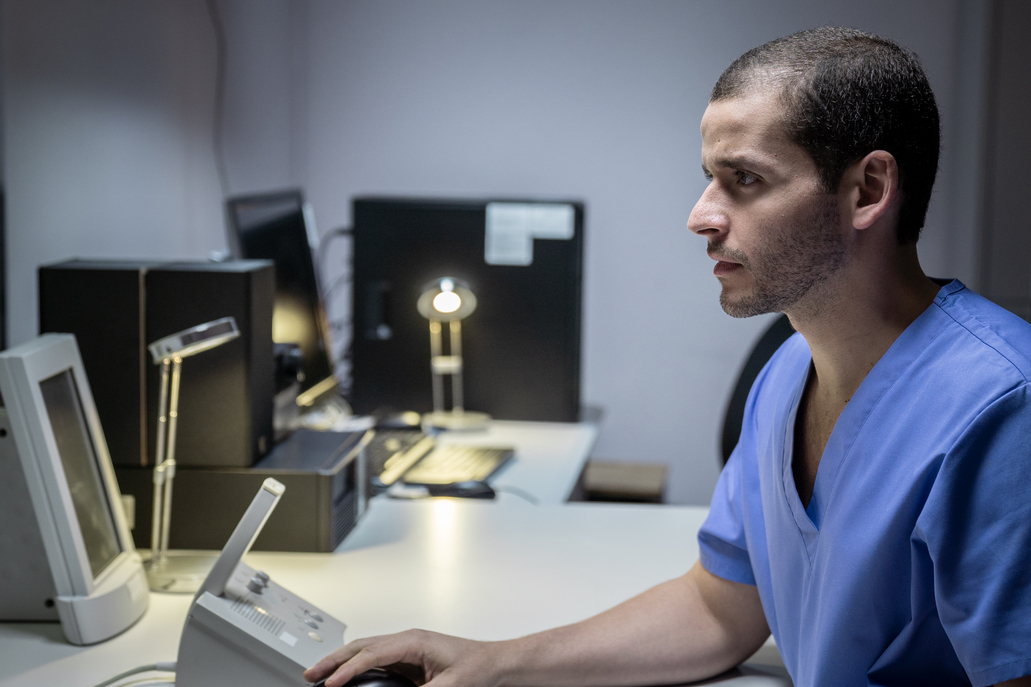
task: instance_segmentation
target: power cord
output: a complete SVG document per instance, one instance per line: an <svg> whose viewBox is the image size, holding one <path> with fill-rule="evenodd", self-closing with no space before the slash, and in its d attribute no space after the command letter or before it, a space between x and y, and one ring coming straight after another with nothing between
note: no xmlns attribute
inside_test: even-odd
<svg viewBox="0 0 1031 687"><path fill-rule="evenodd" d="M329 320L335 350L331 352L334 359L345 368L346 381L342 384L341 392L345 397L349 396L351 381L352 330L353 312L345 316ZM337 238L354 236L351 227L338 227L324 235L320 240L316 252L316 264L321 280L327 273L326 263L329 245ZM353 276L353 260L346 260L344 273L338 277L323 291L327 313L340 287L351 284Z"/></svg>
<svg viewBox="0 0 1031 687"><path fill-rule="evenodd" d="M509 487L493 487L494 491L500 493L509 493L519 497L534 505L539 505L539 499L528 492L517 487L507 486Z"/></svg>
<svg viewBox="0 0 1031 687"><path fill-rule="evenodd" d="M335 239L345 236L349 236L353 233L351 227L339 227L329 232L319 240L319 245L317 249L317 261L321 275L326 273L325 257L328 246Z"/></svg>
<svg viewBox="0 0 1031 687"><path fill-rule="evenodd" d="M174 673L176 670L176 662L162 662L140 666L123 672L111 678L96 684L92 687L106 687L133 675L148 672L169 672Z"/></svg>

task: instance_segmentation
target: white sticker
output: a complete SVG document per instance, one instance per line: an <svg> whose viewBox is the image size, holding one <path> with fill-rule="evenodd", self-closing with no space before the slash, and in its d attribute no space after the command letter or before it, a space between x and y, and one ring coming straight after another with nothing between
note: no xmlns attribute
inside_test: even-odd
<svg viewBox="0 0 1031 687"><path fill-rule="evenodd" d="M575 215L573 206L567 204L544 203L488 203L486 210L485 262L492 265L506 265L527 266L533 263L533 239L568 240L573 239Z"/></svg>
<svg viewBox="0 0 1031 687"><path fill-rule="evenodd" d="M298 638L285 631L280 634L279 639L287 644L292 647L296 645Z"/></svg>

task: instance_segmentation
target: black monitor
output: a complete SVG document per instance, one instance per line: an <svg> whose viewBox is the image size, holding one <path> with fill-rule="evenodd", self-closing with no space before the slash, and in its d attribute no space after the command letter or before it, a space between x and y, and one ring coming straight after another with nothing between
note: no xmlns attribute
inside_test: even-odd
<svg viewBox="0 0 1031 687"><path fill-rule="evenodd" d="M395 410L431 411L433 407L429 323L415 307L425 285L447 276L467 284L477 298L476 310L461 322L465 409L489 413L498 420L577 421L580 401L581 315L584 209L582 203L415 199L364 197L353 200L354 265L351 405L358 414Z"/></svg>
<svg viewBox="0 0 1031 687"><path fill-rule="evenodd" d="M300 346L303 358L302 394L316 387L336 388L331 361L331 346L313 253L318 243L310 213L300 191L292 190L234 197L227 201L227 211L235 257L247 259L265 259L275 261L276 288L273 318L273 342L278 343L294 343Z"/></svg>

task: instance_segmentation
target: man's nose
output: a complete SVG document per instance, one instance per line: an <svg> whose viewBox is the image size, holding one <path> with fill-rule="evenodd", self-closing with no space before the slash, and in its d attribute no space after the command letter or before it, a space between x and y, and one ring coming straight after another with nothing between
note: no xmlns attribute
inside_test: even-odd
<svg viewBox="0 0 1031 687"><path fill-rule="evenodd" d="M706 188L690 213L687 225L689 230L698 235L710 237L727 232L729 221L727 215L719 201L719 192L714 183L710 183Z"/></svg>

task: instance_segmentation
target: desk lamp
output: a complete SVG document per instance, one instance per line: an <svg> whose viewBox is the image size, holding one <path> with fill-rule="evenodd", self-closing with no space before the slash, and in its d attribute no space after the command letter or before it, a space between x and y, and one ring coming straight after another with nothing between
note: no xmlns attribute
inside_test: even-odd
<svg viewBox="0 0 1031 687"><path fill-rule="evenodd" d="M477 299L466 283L450 277L441 277L424 286L416 305L421 315L429 320L434 411L426 415L423 420L432 426L448 429L474 429L482 427L491 419L486 413L465 411L464 406L462 377L463 365L461 342L461 320L470 315L476 309ZM445 375L451 375L452 408L449 412L444 409L444 379ZM448 322L450 331L449 355L443 355L441 328L442 322Z"/></svg>
<svg viewBox="0 0 1031 687"><path fill-rule="evenodd" d="M175 452L181 369L183 359L219 346L238 337L239 333L234 317L226 317L186 329L153 342L148 347L155 364L162 365L155 465L153 473L154 492L152 513L151 556L146 566L149 585L155 591L194 593L203 581L215 559L215 554L185 554L172 557L168 553L172 491L176 467Z"/></svg>

